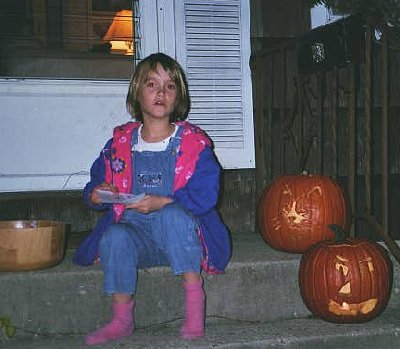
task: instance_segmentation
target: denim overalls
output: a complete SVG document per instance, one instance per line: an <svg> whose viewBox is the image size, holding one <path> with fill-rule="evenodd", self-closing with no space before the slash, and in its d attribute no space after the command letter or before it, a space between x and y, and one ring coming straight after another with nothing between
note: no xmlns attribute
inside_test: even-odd
<svg viewBox="0 0 400 349"><path fill-rule="evenodd" d="M105 274L104 291L109 294L116 293L134 294L136 290L137 278L137 269L163 265L170 265L172 270L175 275L187 272L200 272L202 253L199 238L197 234L198 224L197 220L192 214L175 202L164 206L161 210L145 214L130 209L126 210L120 222L111 225L101 239L99 249L101 264ZM142 193L165 196L173 195L176 154L180 144L181 127L179 127L176 136L171 138L166 150L157 152L145 151L141 152L133 151L133 165L132 184L134 194ZM138 139L138 129L136 129L132 137L132 145L136 144Z"/></svg>

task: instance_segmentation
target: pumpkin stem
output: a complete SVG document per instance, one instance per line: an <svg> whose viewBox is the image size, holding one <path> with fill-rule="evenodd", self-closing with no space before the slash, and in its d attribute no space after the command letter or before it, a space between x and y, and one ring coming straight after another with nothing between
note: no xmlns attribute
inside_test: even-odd
<svg viewBox="0 0 400 349"><path fill-rule="evenodd" d="M343 228L336 224L329 224L328 226L335 234L335 241L338 242L342 242L346 240L348 235L346 231L342 229Z"/></svg>
<svg viewBox="0 0 400 349"><path fill-rule="evenodd" d="M303 172L305 169L306 165L313 143L316 142L317 138L316 135L312 135L307 141L307 145L306 143L305 148L306 149L303 153L299 163L300 172Z"/></svg>

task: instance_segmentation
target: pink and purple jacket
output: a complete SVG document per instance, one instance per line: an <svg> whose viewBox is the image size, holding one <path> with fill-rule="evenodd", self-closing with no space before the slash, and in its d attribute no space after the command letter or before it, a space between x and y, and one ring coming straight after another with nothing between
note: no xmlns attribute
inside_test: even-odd
<svg viewBox="0 0 400 349"><path fill-rule="evenodd" d="M198 233L203 249L202 269L209 273L219 273L223 272L229 260L231 252L231 245L228 231L222 222L215 208L218 201L220 176L220 167L212 149L212 143L200 128L186 121L176 123L182 128L181 143L176 159L173 200L186 208L196 216L200 224ZM105 214L100 217L91 234L84 240L75 253L74 262L80 265L90 265L96 260L100 238L109 225L120 220L124 211L124 206L107 204L93 205L89 199L93 188L103 182L113 182L118 188L120 192L129 193L132 189L132 166L131 143L133 131L141 125L137 122L130 122L115 128L113 138L109 140L96 160L91 167L91 179L84 189L84 201L92 208L96 210L106 210Z"/></svg>

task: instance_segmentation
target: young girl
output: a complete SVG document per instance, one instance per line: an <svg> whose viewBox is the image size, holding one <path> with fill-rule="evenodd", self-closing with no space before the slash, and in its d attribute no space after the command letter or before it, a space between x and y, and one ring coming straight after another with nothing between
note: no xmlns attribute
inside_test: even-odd
<svg viewBox="0 0 400 349"><path fill-rule="evenodd" d="M182 338L193 339L204 335L205 301L201 271L215 274L223 272L230 256L230 243L229 236L215 209L218 197L220 168L212 149L212 143L201 129L184 120L189 112L190 104L186 79L182 69L177 62L165 54L159 53L149 56L139 63L131 80L127 100L127 108L136 121L115 128L113 138L109 140L91 169L91 179L84 189L84 198L88 205L96 210L107 210L106 214L101 216L91 235L84 240L74 256L74 262L81 265L90 265L98 259L105 274L104 291L113 297L113 316L110 323L85 337L85 342L90 345L102 343L131 335L134 329L133 317L134 299L139 268L148 268L154 266L169 265L175 275L182 275L185 294L185 318L180 331ZM110 204L102 202L99 196L99 190L112 191L117 197L119 193L146 194L140 201L128 204Z"/></svg>

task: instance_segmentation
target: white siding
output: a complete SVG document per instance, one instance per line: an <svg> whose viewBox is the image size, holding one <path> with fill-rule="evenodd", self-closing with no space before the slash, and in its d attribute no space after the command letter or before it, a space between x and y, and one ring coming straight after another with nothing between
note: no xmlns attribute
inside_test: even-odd
<svg viewBox="0 0 400 349"><path fill-rule="evenodd" d="M89 179L90 166L111 134L113 127L130 119L125 109L125 97L129 82L82 81L72 80L42 80L29 79L25 80L0 80L0 112L1 128L0 147L2 151L0 166L0 192L32 191L74 189L81 189Z"/></svg>

